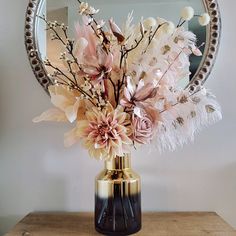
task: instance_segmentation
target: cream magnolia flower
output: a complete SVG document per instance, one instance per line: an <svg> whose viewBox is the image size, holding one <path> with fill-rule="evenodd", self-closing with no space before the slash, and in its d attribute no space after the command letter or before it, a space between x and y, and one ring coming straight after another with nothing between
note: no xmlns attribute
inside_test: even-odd
<svg viewBox="0 0 236 236"><path fill-rule="evenodd" d="M81 101L79 98L81 94L77 91L73 90L74 91L68 90L66 86L56 85L54 85L49 87L50 97L51 95L51 101L56 108L50 109L44 112L38 117L37 117L33 120L34 122L49 121L68 121L72 123L76 120L82 119L84 118L85 110L85 101Z"/></svg>
<svg viewBox="0 0 236 236"><path fill-rule="evenodd" d="M63 122L67 122L68 120L64 112L56 108L52 108L44 112L39 116L33 119L34 124L35 123L38 123L42 121L50 121Z"/></svg>
<svg viewBox="0 0 236 236"><path fill-rule="evenodd" d="M85 38L81 37L80 37L76 43L75 45L74 54L77 55L78 58L81 58L83 55L84 51L88 45L88 42Z"/></svg>
<svg viewBox="0 0 236 236"><path fill-rule="evenodd" d="M128 137L127 133L126 122L127 114L122 111L121 108L114 109L111 107L107 109L102 111L95 108L90 111L86 112L86 120L78 122L77 128L75 136L82 138L85 147L89 150L90 156L91 156L97 159L103 159L114 158L117 156L124 156L124 154L129 153L130 146L132 142Z"/></svg>
<svg viewBox="0 0 236 236"><path fill-rule="evenodd" d="M201 15L198 19L199 23L201 26L205 26L209 24L211 19L208 13L205 13Z"/></svg>
<svg viewBox="0 0 236 236"><path fill-rule="evenodd" d="M182 9L181 14L181 18L186 21L190 21L194 16L194 9L191 7L186 7Z"/></svg>

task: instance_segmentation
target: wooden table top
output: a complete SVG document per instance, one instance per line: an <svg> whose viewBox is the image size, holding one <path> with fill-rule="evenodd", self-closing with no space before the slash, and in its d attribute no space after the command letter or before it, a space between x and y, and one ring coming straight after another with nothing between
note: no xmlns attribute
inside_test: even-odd
<svg viewBox="0 0 236 236"><path fill-rule="evenodd" d="M219 217L216 213L210 212L192 212L184 213L182 212L178 213L143 213L143 223L142 230L138 233L134 235L139 236L202 236L206 235L223 236L236 236L236 231ZM24 218L8 233L4 236L79 236L98 236L101 235L95 232L93 221L93 213L31 213Z"/></svg>

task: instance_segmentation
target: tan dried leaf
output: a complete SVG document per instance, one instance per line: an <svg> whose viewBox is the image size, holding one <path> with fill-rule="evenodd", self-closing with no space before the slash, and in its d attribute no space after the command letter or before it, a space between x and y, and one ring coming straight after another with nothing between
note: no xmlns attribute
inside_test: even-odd
<svg viewBox="0 0 236 236"><path fill-rule="evenodd" d="M193 97L192 100L194 104L197 104L201 102L201 99L198 97Z"/></svg>
<svg viewBox="0 0 236 236"><path fill-rule="evenodd" d="M145 78L146 74L145 70L144 72L143 70L142 72L139 79L141 80Z"/></svg>
<svg viewBox="0 0 236 236"><path fill-rule="evenodd" d="M215 112L215 108L211 105L207 105L205 106L206 110L207 113L211 113Z"/></svg>
<svg viewBox="0 0 236 236"><path fill-rule="evenodd" d="M197 115L196 111L192 111L191 114L190 112L191 118L195 118Z"/></svg>
<svg viewBox="0 0 236 236"><path fill-rule="evenodd" d="M179 96L178 101L179 103L183 104L188 102L188 97L185 95L184 95L180 97Z"/></svg>
<svg viewBox="0 0 236 236"><path fill-rule="evenodd" d="M184 125L184 119L182 117L178 117L176 120L179 125L182 126Z"/></svg>
<svg viewBox="0 0 236 236"><path fill-rule="evenodd" d="M169 45L165 45L162 49L162 54L165 55L167 53L171 50L171 47Z"/></svg>

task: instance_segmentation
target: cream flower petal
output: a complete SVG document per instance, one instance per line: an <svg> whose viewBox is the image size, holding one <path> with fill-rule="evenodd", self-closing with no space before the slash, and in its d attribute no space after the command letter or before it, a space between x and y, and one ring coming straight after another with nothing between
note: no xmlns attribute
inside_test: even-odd
<svg viewBox="0 0 236 236"><path fill-rule="evenodd" d="M53 86L49 86L49 90L51 97L53 96L60 95L64 97L65 97L66 100L72 104L73 103L75 103L75 98L79 96L81 94L78 91L74 90L68 90L68 87L67 86L59 85L61 86L54 85Z"/></svg>
<svg viewBox="0 0 236 236"><path fill-rule="evenodd" d="M98 63L101 67L101 65L105 65L108 55L107 54L104 50L101 45L98 45L97 48Z"/></svg>
<svg viewBox="0 0 236 236"><path fill-rule="evenodd" d="M142 118L143 114L142 109L139 107L135 107L134 110L134 114L140 118Z"/></svg>
<svg viewBox="0 0 236 236"><path fill-rule="evenodd" d="M94 112L90 111L89 110L86 114L87 119L91 122L96 122L97 120L97 116Z"/></svg>
<svg viewBox="0 0 236 236"><path fill-rule="evenodd" d="M77 132L79 137L87 137L87 129L89 126L89 121L85 120L82 120L78 122L77 127Z"/></svg>
<svg viewBox="0 0 236 236"><path fill-rule="evenodd" d="M38 122L47 121L53 121L62 122L66 122L68 121L67 117L66 117L64 112L56 108L51 108L53 109L50 109L44 112L39 116L33 119L33 122L38 123Z"/></svg>
<svg viewBox="0 0 236 236"><path fill-rule="evenodd" d="M77 127L76 127L70 131L66 133L65 132L64 139L64 146L66 147L70 147L76 143L78 142L79 138L77 130Z"/></svg>
<svg viewBox="0 0 236 236"><path fill-rule="evenodd" d="M124 89L124 94L125 98L129 101L131 100L131 94L126 86Z"/></svg>
<svg viewBox="0 0 236 236"><path fill-rule="evenodd" d="M192 51L194 55L198 56L202 56L202 53L199 48L195 47L193 47Z"/></svg>
<svg viewBox="0 0 236 236"><path fill-rule="evenodd" d="M116 114L116 119L117 119L119 123L124 123L124 122L126 119L126 113L123 112L121 113Z"/></svg>
<svg viewBox="0 0 236 236"><path fill-rule="evenodd" d="M97 69L96 67L90 66L84 66L83 70L84 72L85 73L90 75L93 76L99 75L100 73Z"/></svg>
<svg viewBox="0 0 236 236"><path fill-rule="evenodd" d="M70 105L71 105L67 98L61 95L52 95L51 97L51 101L53 105L62 110L64 110Z"/></svg>
<svg viewBox="0 0 236 236"><path fill-rule="evenodd" d="M112 54L110 53L109 53L106 59L105 65L106 69L107 67L109 72L112 70L113 58L114 58Z"/></svg>
<svg viewBox="0 0 236 236"><path fill-rule="evenodd" d="M75 45L74 54L77 55L78 59L79 58L83 55L85 49L88 45L88 41L84 38L83 37L79 38Z"/></svg>
<svg viewBox="0 0 236 236"><path fill-rule="evenodd" d="M129 76L127 78L127 88L131 96L133 96L136 90L136 85L132 78Z"/></svg>
<svg viewBox="0 0 236 236"><path fill-rule="evenodd" d="M66 115L66 116L71 123L73 123L77 118L78 110L80 105L80 101L78 99L77 102L72 106L67 107L65 111Z"/></svg>

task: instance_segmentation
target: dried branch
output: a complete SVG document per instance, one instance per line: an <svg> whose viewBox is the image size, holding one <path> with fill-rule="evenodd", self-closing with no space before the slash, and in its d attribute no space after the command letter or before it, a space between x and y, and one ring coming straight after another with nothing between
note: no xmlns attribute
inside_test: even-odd
<svg viewBox="0 0 236 236"><path fill-rule="evenodd" d="M165 23L163 23L157 26L157 27L153 34L149 37L149 41L147 46L144 52L142 53L146 53L146 52L148 48L152 42L158 31L163 25L167 23L166 21Z"/></svg>
<svg viewBox="0 0 236 236"><path fill-rule="evenodd" d="M162 76L158 82L158 85L161 81L165 76L174 64L176 61L180 56L183 52L183 49L182 49L175 58L169 65L165 72L164 72Z"/></svg>
<svg viewBox="0 0 236 236"><path fill-rule="evenodd" d="M93 97L81 88L78 84L79 83L76 83L60 69L57 67L51 64L51 63L48 59L47 62L46 61L45 66L51 67L52 68L59 73L55 76L55 77L62 81L64 86L65 85L69 87L68 88L77 90L78 91L86 97L87 97L90 102L95 106L97 106L93 101ZM68 82L60 77L59 76L61 75L69 81L70 82ZM58 83L62 84L61 82Z"/></svg>
<svg viewBox="0 0 236 236"><path fill-rule="evenodd" d="M62 30L64 34L67 41L65 42L61 36L60 36L58 32L55 28L51 26L52 23L46 19L44 15L43 17L38 15L38 17L44 21L47 25L49 28L45 30L50 30L54 33L56 37L53 39L55 39L59 40L66 49L69 55L73 58L74 62L78 67L80 70L80 66L76 57L74 54L73 49L74 51L74 41L70 40L68 37L68 32L67 34L68 27L63 24L58 24L60 23L54 22L54 23L56 27L61 27Z"/></svg>
<svg viewBox="0 0 236 236"><path fill-rule="evenodd" d="M99 24L98 23L94 17L94 15L92 14L88 14L90 15L86 15L90 17L91 21L91 23L89 24L92 29L97 37L100 39L100 37L100 36L101 36L103 39L102 45L103 45L104 50L108 53L109 50L108 49L107 45L111 44L110 43L110 41L107 37L105 33L102 28L103 27L100 27L98 28ZM101 35L99 36L98 32L97 31L92 24L93 23L95 24L97 29L99 30L100 34ZM77 0L79 4L81 4L83 3L79 0Z"/></svg>
<svg viewBox="0 0 236 236"><path fill-rule="evenodd" d="M108 79L111 83L113 87L115 100L117 105L118 105L117 96L116 91L117 93L116 88L116 86L112 79L109 77L109 79Z"/></svg>

